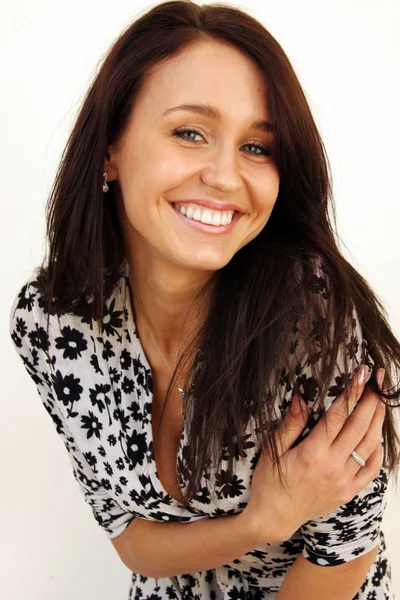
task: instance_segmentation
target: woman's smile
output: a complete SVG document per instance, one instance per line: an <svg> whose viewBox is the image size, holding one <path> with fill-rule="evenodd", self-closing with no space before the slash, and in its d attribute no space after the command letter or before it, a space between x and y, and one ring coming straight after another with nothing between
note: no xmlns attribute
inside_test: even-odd
<svg viewBox="0 0 400 600"><path fill-rule="evenodd" d="M204 207L191 205L187 208L179 204L169 203L175 214L180 218L182 223L199 231L216 235L222 235L231 232L238 220L243 216L241 212L237 211L212 211Z"/></svg>

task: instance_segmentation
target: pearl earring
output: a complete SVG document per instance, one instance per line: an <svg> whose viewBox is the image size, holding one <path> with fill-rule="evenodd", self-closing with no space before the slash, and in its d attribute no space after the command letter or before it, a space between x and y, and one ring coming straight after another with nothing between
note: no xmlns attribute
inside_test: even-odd
<svg viewBox="0 0 400 600"><path fill-rule="evenodd" d="M103 182L102 191L105 193L109 191L109 186L107 184L107 173L106 171L103 175L104 180Z"/></svg>

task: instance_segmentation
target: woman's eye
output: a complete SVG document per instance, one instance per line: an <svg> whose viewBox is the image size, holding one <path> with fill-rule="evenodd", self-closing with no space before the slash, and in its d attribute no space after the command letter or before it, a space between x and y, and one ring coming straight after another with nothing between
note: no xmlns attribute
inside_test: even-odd
<svg viewBox="0 0 400 600"><path fill-rule="evenodd" d="M195 129L191 128L179 128L172 131L172 135L173 135L182 139L196 143L200 143L199 141L194 139L197 135L204 139L203 134L199 131ZM273 153L270 148L261 144L248 143L243 147L249 147L254 149L248 153L258 156L269 156Z"/></svg>
<svg viewBox="0 0 400 600"><path fill-rule="evenodd" d="M262 155L266 156L270 156L272 153L271 149L266 146L262 145L249 143L249 144L244 145L246 146L254 148L258 150L261 150L261 155L258 151L254 154L259 156ZM251 154L253 153L252 151Z"/></svg>
<svg viewBox="0 0 400 600"><path fill-rule="evenodd" d="M193 139L188 136L186 138L186 134L193 134L198 135L201 137L203 137L201 133L198 131L194 129L186 128L180 128L172 131L172 134L177 137L179 137L188 141L193 141L196 143L198 142Z"/></svg>

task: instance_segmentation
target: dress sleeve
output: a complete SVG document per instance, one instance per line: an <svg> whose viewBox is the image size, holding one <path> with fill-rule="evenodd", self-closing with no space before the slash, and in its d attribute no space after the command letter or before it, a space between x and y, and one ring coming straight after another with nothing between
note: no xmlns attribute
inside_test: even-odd
<svg viewBox="0 0 400 600"><path fill-rule="evenodd" d="M306 522L299 528L304 540L303 555L309 561L320 566L333 566L348 562L370 551L378 545L382 518L387 502L386 494L388 483L388 474L383 466L379 475L348 503L317 519ZM344 361L348 364L351 377L362 363L370 368L370 376L374 367L374 362L368 351L368 342L364 339L357 313L353 305L351 322L352 326L345 341L341 344L332 379L324 399L324 406L318 410L312 411L311 419L300 437L299 441L305 438L334 400L344 389L345 376ZM315 396L316 382L311 373L310 362L305 355L302 360L296 360L297 384L308 403ZM320 292L326 287L319 281Z"/></svg>
<svg viewBox="0 0 400 600"><path fill-rule="evenodd" d="M44 328L39 326L43 312L38 303L36 289L32 289L32 282L36 279L31 276L24 284L14 299L10 313L10 334L12 342L23 363L26 370L36 386L40 398L68 452L74 476L87 503L91 508L96 521L103 529L110 539L121 534L135 517L132 513L123 508L108 494L106 489L101 485L70 432L65 418L55 394L46 355L46 333Z"/></svg>

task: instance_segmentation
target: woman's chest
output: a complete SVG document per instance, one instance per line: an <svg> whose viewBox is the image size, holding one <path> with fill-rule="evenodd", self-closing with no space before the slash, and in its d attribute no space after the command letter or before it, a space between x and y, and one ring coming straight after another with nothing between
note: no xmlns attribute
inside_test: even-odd
<svg viewBox="0 0 400 600"><path fill-rule="evenodd" d="M92 471L93 477L104 489L105 494L117 502L122 508L142 517L160 520L193 520L202 516L218 516L242 510L249 499L251 476L255 463L255 449L247 444L246 453L234 465L235 475L231 484L227 479L227 465L225 460L213 470L213 480L203 478L199 492L186 511L180 504L183 500L182 491L187 485L189 472L186 460L190 434L190 425L182 423L179 389L172 389L170 397L164 406L166 388L138 361L132 368L132 377L115 375L116 370L104 370L100 382L85 377L80 379L81 390L73 405L63 409L67 414L71 409L70 418L66 419L72 436L81 450L81 459Z"/></svg>
<svg viewBox="0 0 400 600"><path fill-rule="evenodd" d="M179 483L177 467L178 457L183 429L183 424L181 412L181 396L177 386L172 387L166 403L167 385L161 383L153 378L152 417L151 421L155 464L157 473L162 486L171 497L180 502L183 502L183 495Z"/></svg>

